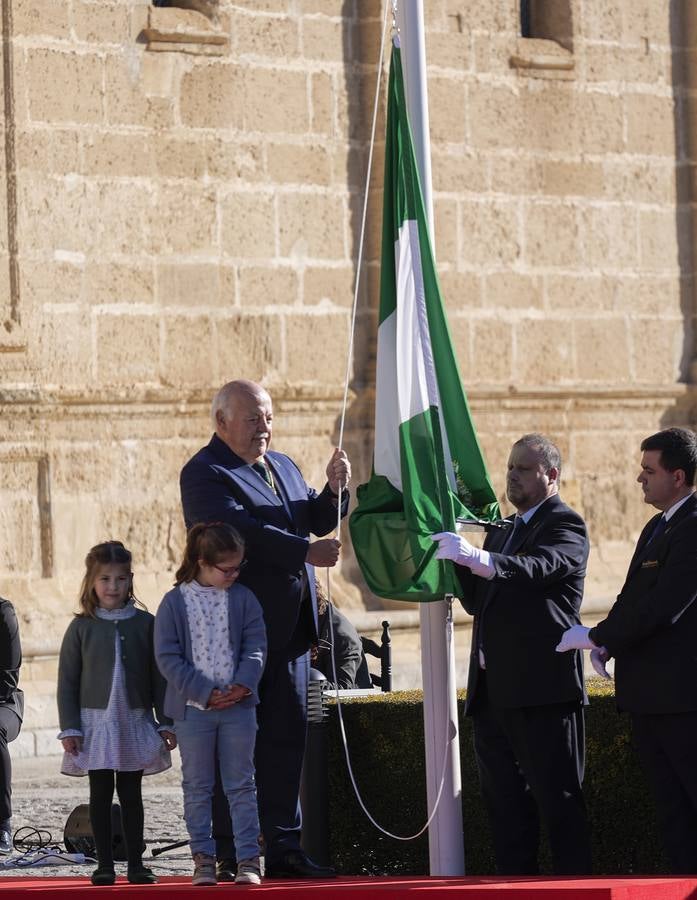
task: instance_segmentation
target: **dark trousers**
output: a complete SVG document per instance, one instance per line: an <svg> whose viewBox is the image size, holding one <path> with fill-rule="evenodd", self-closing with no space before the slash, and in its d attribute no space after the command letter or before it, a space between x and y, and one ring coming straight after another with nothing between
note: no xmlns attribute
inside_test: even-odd
<svg viewBox="0 0 697 900"><path fill-rule="evenodd" d="M653 793L659 827L673 874L697 874L697 711L677 714L632 715L632 723L634 743Z"/></svg>
<svg viewBox="0 0 697 900"><path fill-rule="evenodd" d="M474 744L482 791L492 827L497 874L539 874L538 856L541 820L547 832L552 856L553 872L559 875L581 875L591 873L591 851L586 809L581 787L584 768L584 728L583 709L579 702L509 709L495 707L488 701L486 679L480 677L473 709Z"/></svg>
<svg viewBox="0 0 697 900"><path fill-rule="evenodd" d="M13 710L0 706L0 828L8 830L12 814L11 799L11 792L12 771L11 760L8 748L8 744L17 738L21 727L21 720Z"/></svg>
<svg viewBox="0 0 697 900"><path fill-rule="evenodd" d="M111 811L115 782L120 805L129 870L139 868L142 864L144 821L144 814L141 789L143 771L125 772L110 769L89 770L90 797L89 801L90 821L95 843L99 867L113 868L113 841Z"/></svg>
<svg viewBox="0 0 697 900"><path fill-rule="evenodd" d="M270 652L259 687L260 703L257 708L258 729L255 748L255 764L260 824L265 843L266 864L274 864L287 851L300 849L301 816L299 800L300 782L307 728L307 692L309 672L309 653L304 653L289 661L287 652ZM216 854L218 858L235 859L229 810L217 774L213 800L213 836L216 841Z"/></svg>

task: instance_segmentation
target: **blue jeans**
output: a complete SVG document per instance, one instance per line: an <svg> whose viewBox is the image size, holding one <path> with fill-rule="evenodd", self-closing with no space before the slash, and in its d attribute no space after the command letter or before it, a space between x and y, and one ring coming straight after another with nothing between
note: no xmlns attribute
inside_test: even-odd
<svg viewBox="0 0 697 900"><path fill-rule="evenodd" d="M237 704L224 710L201 710L187 705L185 719L176 721L176 732L182 763L182 785L184 797L184 816L189 837L192 854L200 852L215 856L215 845L212 835L212 797L215 779L216 753L217 748L222 785L230 807L237 861L259 856L258 838L260 831L253 760L257 726L255 707Z"/></svg>

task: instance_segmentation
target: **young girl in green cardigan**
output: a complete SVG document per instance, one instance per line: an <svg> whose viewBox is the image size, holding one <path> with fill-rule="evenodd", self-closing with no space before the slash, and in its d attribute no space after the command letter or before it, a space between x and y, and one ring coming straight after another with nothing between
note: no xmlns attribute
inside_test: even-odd
<svg viewBox="0 0 697 900"><path fill-rule="evenodd" d="M127 880L134 884L156 884L157 878L142 863L144 816L141 791L142 775L162 771L171 765L169 751L177 745L170 721L161 713L166 685L156 666L153 649L154 616L139 607L133 590L132 555L120 541L107 541L89 550L79 601L80 609L66 631L60 652L57 697L61 732L58 736L65 750L61 772L70 775L88 775L90 788L90 820L95 841L98 866L90 878L94 885L112 885L115 881L112 841L111 809L115 783L119 798L127 852ZM161 723L158 727L153 716L153 706Z"/></svg>

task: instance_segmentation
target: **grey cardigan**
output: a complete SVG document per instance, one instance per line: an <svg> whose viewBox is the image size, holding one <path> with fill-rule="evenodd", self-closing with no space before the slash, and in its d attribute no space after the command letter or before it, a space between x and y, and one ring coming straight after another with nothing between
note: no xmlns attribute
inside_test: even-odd
<svg viewBox="0 0 697 900"><path fill-rule="evenodd" d="M184 719L187 700L192 700L205 707L213 689L219 687L193 665L190 633L184 598L178 586L165 595L157 612L155 624L155 653L158 665L167 682L164 709L175 720ZM234 583L228 590L228 612L229 632L235 667L233 682L249 688L252 694L239 702L244 706L256 705L259 701L257 690L266 658L266 631L261 607L254 594L248 588Z"/></svg>
<svg viewBox="0 0 697 900"><path fill-rule="evenodd" d="M110 696L115 659L115 631L120 636L121 657L129 706L133 709L154 709L159 724L172 724L164 714L165 683L156 665L153 647L154 615L136 608L135 614L129 618L109 620L79 615L72 620L63 639L59 660L57 697L60 727L61 731L81 729L80 709L85 708L106 709Z"/></svg>

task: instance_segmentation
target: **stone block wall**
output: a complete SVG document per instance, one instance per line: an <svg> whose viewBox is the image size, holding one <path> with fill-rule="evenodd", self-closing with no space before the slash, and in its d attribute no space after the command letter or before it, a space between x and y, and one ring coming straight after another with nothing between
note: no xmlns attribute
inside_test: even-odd
<svg viewBox="0 0 697 900"><path fill-rule="evenodd" d="M276 399L275 445L300 459L307 478L318 485L338 432L383 5L375 0L220 0L217 19L179 8L155 9L144 0L9 0L3 5L2 116L0 146L0 588L20 610L31 677L50 691L48 663L73 608L87 547L110 536L124 540L136 554L136 585L152 610L170 584L184 540L177 488L180 465L209 437L208 404L216 387L235 376L263 380ZM588 597L604 598L617 588L631 544L646 516L634 480L640 438L670 422L693 424L694 301L692 292L691 31L682 27L680 5L643 0L573 0L567 4L571 35L522 38L517 1L425 0L436 245L440 275L465 385L495 484L501 489L509 443L526 430L545 430L558 439L566 458L566 495L587 516L594 545ZM381 202L382 104L344 445L354 457L357 483L369 475ZM333 582L344 605L373 607L349 550Z"/></svg>
<svg viewBox="0 0 697 900"><path fill-rule="evenodd" d="M691 123L687 105L692 40L680 5L614 2L536 4L557 11L566 5L572 33L570 43L521 37L518 2L482 4L456 1L428 4L427 56L432 89L431 118L436 243L440 270L463 374L495 483L500 486L509 441L525 430L544 430L557 437L566 457L566 492L586 515L594 545L589 593L610 594L618 589L631 542L647 515L635 483L640 438L666 424L694 424L694 395L690 384L695 351L691 203L689 188Z"/></svg>

